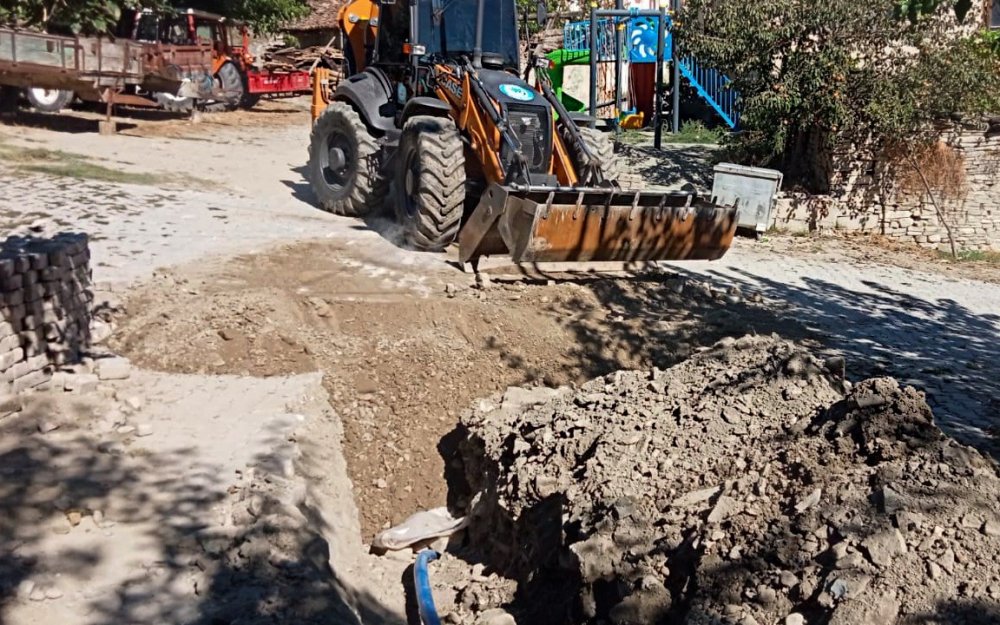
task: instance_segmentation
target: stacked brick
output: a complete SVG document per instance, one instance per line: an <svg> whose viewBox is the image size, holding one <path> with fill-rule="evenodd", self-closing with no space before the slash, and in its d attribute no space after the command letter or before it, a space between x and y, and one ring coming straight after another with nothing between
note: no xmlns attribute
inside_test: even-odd
<svg viewBox="0 0 1000 625"><path fill-rule="evenodd" d="M0 361L0 395L18 392L48 383L57 368L77 361L89 342L91 304L93 300L87 235L65 233L46 239L17 237L8 239L0 245Z"/></svg>
<svg viewBox="0 0 1000 625"><path fill-rule="evenodd" d="M925 247L947 249L949 244L947 231L932 203L922 194L892 194L882 199L870 173L871 162L845 157L838 162L834 192L827 196L788 195L780 199L772 216L772 226L790 231L833 230L875 233L898 241L914 243ZM941 136L962 158L964 165L965 193L959 198L936 197L959 250L1000 249L1000 135L981 127L956 127L943 130Z"/></svg>

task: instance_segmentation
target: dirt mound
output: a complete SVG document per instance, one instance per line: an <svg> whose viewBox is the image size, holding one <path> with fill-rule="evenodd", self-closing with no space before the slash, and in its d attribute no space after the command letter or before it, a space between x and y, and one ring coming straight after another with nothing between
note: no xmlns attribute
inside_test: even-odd
<svg viewBox="0 0 1000 625"><path fill-rule="evenodd" d="M820 360L794 344L774 337L749 336L721 343L665 371L620 372L589 382L577 390L542 391L542 397L513 388L501 401L484 401L462 420L469 432L462 450L469 495L452 502L473 514L468 543L478 549L491 571L518 581L517 593L504 606L519 622L702 623L874 623L997 622L996 600L1000 598L1000 518L995 508L1000 485L994 463L942 436L921 393L889 378L869 379L853 387L845 378L842 358ZM457 593L457 611L470 608L476 580ZM498 608L476 601L476 609Z"/></svg>

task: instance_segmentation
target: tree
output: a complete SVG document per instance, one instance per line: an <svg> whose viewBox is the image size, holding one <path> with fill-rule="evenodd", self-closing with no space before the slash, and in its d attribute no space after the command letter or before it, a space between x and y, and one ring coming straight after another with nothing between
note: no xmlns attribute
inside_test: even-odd
<svg viewBox="0 0 1000 625"><path fill-rule="evenodd" d="M138 6L160 10L169 10L173 7L197 8L247 22L258 32L270 33L278 30L283 23L304 15L309 11L305 0L142 0L138 3L134 0L18 0L0 6L0 23L78 33L106 33L112 31L120 18L122 10Z"/></svg>
<svg viewBox="0 0 1000 625"><path fill-rule="evenodd" d="M818 3L807 0L687 0L677 34L683 52L727 73L742 96L742 122L746 130L729 142L735 159L754 164L777 166L791 179L815 191L827 191L831 173L831 147L837 137L864 138L878 153L912 153L933 120L960 113L1000 112L1000 76L996 57L981 37L960 37L954 27L970 8L967 0L827 0Z"/></svg>

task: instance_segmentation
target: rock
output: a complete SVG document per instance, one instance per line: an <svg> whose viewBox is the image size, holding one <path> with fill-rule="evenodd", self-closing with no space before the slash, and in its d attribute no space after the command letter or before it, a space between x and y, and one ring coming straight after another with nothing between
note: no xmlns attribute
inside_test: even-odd
<svg viewBox="0 0 1000 625"><path fill-rule="evenodd" d="M247 511L254 517L259 517L263 511L264 507L264 501L262 497L258 495L253 495L249 500L247 504Z"/></svg>
<svg viewBox="0 0 1000 625"><path fill-rule="evenodd" d="M380 478L375 481L375 486L379 489L383 489L387 488L388 484L386 480L382 478Z"/></svg>
<svg viewBox="0 0 1000 625"><path fill-rule="evenodd" d="M45 434L55 430L59 428L60 424L54 420L48 419L43 419L38 422L37 428L40 433Z"/></svg>
<svg viewBox="0 0 1000 625"><path fill-rule="evenodd" d="M983 524L981 529L982 533L988 536L994 536L992 537L1000 536L1000 523L994 520L986 520Z"/></svg>
<svg viewBox="0 0 1000 625"><path fill-rule="evenodd" d="M119 435L126 436L130 435L136 431L135 426L129 425L123 425L118 427L116 431Z"/></svg>
<svg viewBox="0 0 1000 625"><path fill-rule="evenodd" d="M775 590L767 586L759 586L757 590L756 599L757 602L764 606L772 606L777 600L777 594Z"/></svg>
<svg viewBox="0 0 1000 625"><path fill-rule="evenodd" d="M92 513L92 520L98 527L102 526L105 520L104 513L100 510L94 510Z"/></svg>
<svg viewBox="0 0 1000 625"><path fill-rule="evenodd" d="M804 498L797 503L796 502L795 508L796 512L801 513L817 504L820 500L822 492L822 488L817 488L812 491Z"/></svg>
<svg viewBox="0 0 1000 625"><path fill-rule="evenodd" d="M130 410L134 411L138 411L142 408L144 404L144 400L138 396L133 395L125 398L123 402Z"/></svg>
<svg viewBox="0 0 1000 625"><path fill-rule="evenodd" d="M151 424L147 422L137 424L135 434L138 437L145 437L149 436L153 434L153 428Z"/></svg>
<svg viewBox="0 0 1000 625"><path fill-rule="evenodd" d="M228 341L234 340L236 337L236 333L229 329L222 329L218 331L218 334L223 340Z"/></svg>
<svg viewBox="0 0 1000 625"><path fill-rule="evenodd" d="M131 374L131 364L128 359L120 357L112 357L98 360L96 364L96 373L101 381L121 380L128 379Z"/></svg>
<svg viewBox="0 0 1000 625"><path fill-rule="evenodd" d="M908 551L905 540L899 529L895 529L879 532L868 537L861 544L866 550L872 562L878 566L885 567L890 565L894 556L904 554Z"/></svg>
<svg viewBox="0 0 1000 625"><path fill-rule="evenodd" d="M64 378L63 385L64 389L68 392L77 392L83 394L96 392L99 384L99 379L97 375L88 373L78 373L69 375Z"/></svg>
<svg viewBox="0 0 1000 625"><path fill-rule="evenodd" d="M23 601L29 600L31 594L35 587L35 582L29 579L25 579L20 581L17 587L16 594L19 599Z"/></svg>
<svg viewBox="0 0 1000 625"><path fill-rule="evenodd" d="M45 590L45 598L51 600L55 600L61 598L63 595L62 591L55 587L51 587Z"/></svg>
<svg viewBox="0 0 1000 625"><path fill-rule="evenodd" d="M831 373L837 377L843 379L846 375L846 359L842 356L831 356L826 359L823 366Z"/></svg>
<svg viewBox="0 0 1000 625"><path fill-rule="evenodd" d="M121 456L126 452L123 444L117 441L106 441L98 444L98 451L114 456Z"/></svg>
<svg viewBox="0 0 1000 625"><path fill-rule="evenodd" d="M112 335L113 331L112 326L108 323L98 318L92 318L90 325L90 339L92 344L100 344L107 340Z"/></svg>
<svg viewBox="0 0 1000 625"><path fill-rule="evenodd" d="M928 574L932 580L936 580L940 579L943 575L943 571L940 565L932 561L927 562Z"/></svg>
<svg viewBox="0 0 1000 625"><path fill-rule="evenodd" d="M675 499L671 505L674 507L686 507L709 499L722 490L720 485L713 487L690 492Z"/></svg>
<svg viewBox="0 0 1000 625"><path fill-rule="evenodd" d="M711 524L716 524L721 523L732 510L735 507L736 501L728 496L723 495L719 499L708 516L707 521Z"/></svg>
<svg viewBox="0 0 1000 625"><path fill-rule="evenodd" d="M77 526L81 523L83 514L79 511L74 510L66 513L67 519L72 526Z"/></svg>
<svg viewBox="0 0 1000 625"><path fill-rule="evenodd" d="M475 276L475 280L477 288L484 290L491 288L491 279L489 274L481 273L476 272Z"/></svg>
<svg viewBox="0 0 1000 625"><path fill-rule="evenodd" d="M784 625L805 625L805 620L802 614L796 613L791 613L785 617Z"/></svg>
<svg viewBox="0 0 1000 625"><path fill-rule="evenodd" d="M661 622L671 606L672 599L669 592L660 582L653 585L642 587L634 591L611 609L609 613L609 621L615 625L647 625L651 623Z"/></svg>
<svg viewBox="0 0 1000 625"><path fill-rule="evenodd" d="M882 512L886 514L893 514L903 510L905 503L901 494L889 486L883 486L878 492L878 499L880 506Z"/></svg>
<svg viewBox="0 0 1000 625"><path fill-rule="evenodd" d="M792 588L799 583L798 577L794 574L789 571L781 571L779 575L779 581L781 585L785 588Z"/></svg>
<svg viewBox="0 0 1000 625"><path fill-rule="evenodd" d="M29 595L29 600L38 602L46 600L46 593L44 589L40 587L36 586L32 590Z"/></svg>
<svg viewBox="0 0 1000 625"><path fill-rule="evenodd" d="M949 574L954 574L956 558L954 550L949 548L938 558L936 562L943 570Z"/></svg>
<svg viewBox="0 0 1000 625"><path fill-rule="evenodd" d="M495 608L486 610L479 614L475 621L476 625L517 625L512 615L500 608Z"/></svg>

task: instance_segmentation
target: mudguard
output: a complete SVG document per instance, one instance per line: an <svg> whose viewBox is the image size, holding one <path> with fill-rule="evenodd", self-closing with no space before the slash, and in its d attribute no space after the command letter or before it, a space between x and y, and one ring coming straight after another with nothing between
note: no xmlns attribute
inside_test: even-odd
<svg viewBox="0 0 1000 625"><path fill-rule="evenodd" d="M388 132L395 129L395 110L390 83L381 71L375 68L369 68L364 71L354 75L339 84L332 99L348 102L358 111L364 121L371 127L383 132Z"/></svg>

